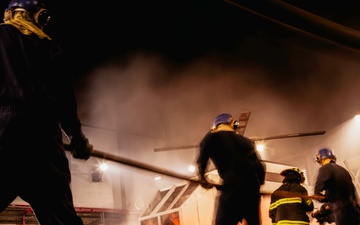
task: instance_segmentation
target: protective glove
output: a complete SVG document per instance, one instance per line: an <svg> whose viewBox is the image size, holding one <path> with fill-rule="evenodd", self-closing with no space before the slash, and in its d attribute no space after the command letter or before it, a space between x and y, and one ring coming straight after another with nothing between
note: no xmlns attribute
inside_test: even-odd
<svg viewBox="0 0 360 225"><path fill-rule="evenodd" d="M215 188L220 191L224 190L223 186L221 185L215 185Z"/></svg>
<svg viewBox="0 0 360 225"><path fill-rule="evenodd" d="M88 140L82 132L81 130L78 134L72 136L70 143L70 147L72 155L74 158L87 160L88 159L89 159L93 150L93 145L90 144Z"/></svg>
<svg viewBox="0 0 360 225"><path fill-rule="evenodd" d="M332 213L332 204L330 203L324 203L318 210L312 213L311 214L312 217L317 219L317 222L321 224L323 224L326 222L330 224L330 223L335 222L334 216Z"/></svg>
<svg viewBox="0 0 360 225"><path fill-rule="evenodd" d="M200 182L201 187L203 187L205 189L210 189L214 187L214 185L210 183L205 179L201 179Z"/></svg>
<svg viewBox="0 0 360 225"><path fill-rule="evenodd" d="M318 195L319 198L317 200L321 203L331 202L330 201L325 195Z"/></svg>

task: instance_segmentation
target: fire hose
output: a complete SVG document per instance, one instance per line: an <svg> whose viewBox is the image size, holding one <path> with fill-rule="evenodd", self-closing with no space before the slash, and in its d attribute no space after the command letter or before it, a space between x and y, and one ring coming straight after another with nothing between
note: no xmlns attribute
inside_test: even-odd
<svg viewBox="0 0 360 225"><path fill-rule="evenodd" d="M197 183L201 185L211 186L217 188L215 189L221 190L222 186L221 184L210 183L203 180L200 180L195 177L189 177L182 174L176 173L176 172L153 166L153 165L148 164L133 160L117 155L95 149L91 152L91 156L95 157L100 159L107 160L125 165L152 172L160 174L179 179ZM323 196L313 195L314 196L306 195L300 195L292 193L286 192L285 191L278 194L284 197L293 197L310 198L318 200L324 198ZM65 151L71 151L69 144L64 144ZM264 194L272 194L270 193L261 193Z"/></svg>
<svg viewBox="0 0 360 225"><path fill-rule="evenodd" d="M91 152L91 156L101 159L107 160L118 163L133 167L144 170L176 178L187 181L194 182L201 184L204 184L204 181L199 180L195 178L193 178L171 171L161 168L152 166L152 165L133 160L123 157L95 149ZM71 151L70 146L71 145L65 144L64 143L64 147L66 151ZM210 184L216 187L221 186L218 184Z"/></svg>

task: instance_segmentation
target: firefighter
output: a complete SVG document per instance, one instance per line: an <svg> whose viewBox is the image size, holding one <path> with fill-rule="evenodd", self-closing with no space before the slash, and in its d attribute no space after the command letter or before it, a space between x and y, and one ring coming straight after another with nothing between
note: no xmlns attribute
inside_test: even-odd
<svg viewBox="0 0 360 225"><path fill-rule="evenodd" d="M314 209L314 204L311 198L307 197L308 195L308 191L302 184L305 180L303 173L297 168L291 168L284 170L279 174L284 177L281 186L273 192L271 196L271 200L269 210L269 216L272 220L272 224L285 225L305 225L311 223L308 214Z"/></svg>
<svg viewBox="0 0 360 225"><path fill-rule="evenodd" d="M337 158L333 150L329 148L321 148L315 156L317 163L321 165L319 169L314 190L315 196L324 197L318 201L325 203L331 203L334 220L336 225L359 225L360 212L359 211L359 198L350 173L344 168L336 163Z"/></svg>
<svg viewBox="0 0 360 225"><path fill-rule="evenodd" d="M0 187L0 213L4 210L18 197L29 203L39 223L43 225L83 225L83 221L77 214L73 202L72 190L70 186L71 176L68 159L63 146L62 130L71 138L70 144L74 158L86 160L90 158L93 147L83 133L77 111L77 103L72 82L73 68L67 63L67 59L58 45L43 29L50 19L50 14L45 5L43 0L11 0L4 14L4 22L0 26L0 169L2 173L2 179Z"/></svg>
<svg viewBox="0 0 360 225"><path fill-rule="evenodd" d="M200 144L200 151L197 160L198 170L202 187L207 188L212 188L213 186L207 182L205 175L208 163L211 159L217 169L219 174L222 179L223 183L221 187L217 187L221 192L219 199L217 201L217 208L215 225L236 225L240 222L250 225L260 225L259 211L260 203L260 186L265 182L265 167L255 149L253 141L248 138L237 133L236 131L240 123L233 118L229 113L224 113L215 117L212 128L203 138Z"/></svg>

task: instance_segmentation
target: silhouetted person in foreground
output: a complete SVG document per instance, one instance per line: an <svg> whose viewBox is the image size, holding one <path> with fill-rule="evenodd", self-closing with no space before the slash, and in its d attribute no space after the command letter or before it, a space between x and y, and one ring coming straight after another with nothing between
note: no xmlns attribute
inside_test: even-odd
<svg viewBox="0 0 360 225"><path fill-rule="evenodd" d="M68 160L64 150L62 139L62 129L71 139L70 146L72 150L73 157L86 160L90 157L93 147L83 133L77 113L77 104L71 78L72 69L60 48L42 29L49 20L50 16L42 0L11 0L4 14L4 22L0 26L0 171L2 171L2 181L0 187L0 213L4 210L18 197L29 203L40 225L83 225L81 218L77 216L70 187L71 177Z"/></svg>
<svg viewBox="0 0 360 225"><path fill-rule="evenodd" d="M222 186L216 186L221 192L217 204L217 210L216 214L215 225L236 225L240 222L250 225L261 225L259 208L260 206L260 186L265 182L265 166L261 161L255 149L253 141L248 138L237 133L236 131L239 125L238 121L234 120L230 114L225 113L219 115L214 119L211 131L205 135L200 144L200 151L197 159L198 169L202 187L209 189L213 187L206 179L206 171L209 160L212 160L218 171L219 176L222 178Z"/></svg>

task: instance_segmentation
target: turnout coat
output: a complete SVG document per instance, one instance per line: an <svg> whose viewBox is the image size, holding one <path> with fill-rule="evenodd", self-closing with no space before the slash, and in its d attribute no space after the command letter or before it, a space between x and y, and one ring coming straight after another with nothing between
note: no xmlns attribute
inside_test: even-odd
<svg viewBox="0 0 360 225"><path fill-rule="evenodd" d="M309 195L305 187L298 183L294 182L284 182L280 187L273 192L271 196L271 200L269 210L269 216L271 219L273 224L289 225L298 224L303 224L305 225L310 223L309 217L306 212L311 212L314 208L313 201L305 196Z"/></svg>

